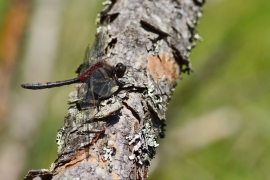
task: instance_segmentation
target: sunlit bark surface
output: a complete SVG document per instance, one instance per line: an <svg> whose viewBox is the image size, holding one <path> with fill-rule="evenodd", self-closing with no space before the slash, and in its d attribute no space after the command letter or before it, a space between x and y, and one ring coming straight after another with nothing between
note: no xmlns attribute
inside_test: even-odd
<svg viewBox="0 0 270 180"><path fill-rule="evenodd" d="M194 29L201 14L201 6L203 2L193 0L175 1L157 0L159 1L128 0L124 1L107 1L98 21L100 26L97 30L98 36L104 37L105 43L98 47L105 53L100 59L111 66L115 66L119 61L127 67L124 77L119 79L124 85L111 97L101 102L99 111L94 105L81 109L76 106L71 106L64 121L64 126L59 130L57 138L58 150L58 156L49 170L35 171L30 171L25 179L32 179L38 176L44 179L141 179L147 179L149 166L158 146L157 138L165 136L164 131L166 107L173 93L175 86L184 71L188 73L192 70L188 57L190 51L195 45L195 39L200 37ZM78 97L76 88L70 95L69 102L75 102Z"/></svg>

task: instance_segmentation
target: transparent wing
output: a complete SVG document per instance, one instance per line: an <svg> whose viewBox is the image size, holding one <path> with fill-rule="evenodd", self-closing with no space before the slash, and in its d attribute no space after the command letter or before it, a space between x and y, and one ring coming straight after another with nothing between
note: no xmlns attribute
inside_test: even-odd
<svg viewBox="0 0 270 180"><path fill-rule="evenodd" d="M111 79L105 79L102 81L98 81L94 82L95 85L93 91L94 89L94 93L100 97L101 99L105 98L108 98L113 95L113 94L118 88L118 87L115 82Z"/></svg>
<svg viewBox="0 0 270 180"><path fill-rule="evenodd" d="M105 69L101 68L100 68L96 70L95 70L92 75L93 78L92 83L92 89L94 93L97 97L102 99L103 98L107 98L111 96L117 89L116 88L118 87L116 82L115 81Z"/></svg>
<svg viewBox="0 0 270 180"><path fill-rule="evenodd" d="M90 76L85 83L81 84L83 85L78 89L78 97L80 101L80 102L86 104L87 102L87 105L96 105L97 103L97 98L94 92L93 87L94 87L93 84L93 78Z"/></svg>
<svg viewBox="0 0 270 180"><path fill-rule="evenodd" d="M82 83L81 87L78 89L78 98L79 100L83 100L87 97L86 96L88 89L88 83Z"/></svg>
<svg viewBox="0 0 270 180"><path fill-rule="evenodd" d="M90 62L92 64L97 62L101 60L102 56L106 53L105 52L106 34L104 34L108 32L104 30L107 28L101 26L101 27L98 28L99 31L97 35L96 36L95 40L92 47L89 51L85 56L84 62Z"/></svg>
<svg viewBox="0 0 270 180"><path fill-rule="evenodd" d="M84 63L89 62L90 62L90 59L92 50L90 44L89 44L86 49L85 51L84 62L83 60Z"/></svg>
<svg viewBox="0 0 270 180"><path fill-rule="evenodd" d="M84 58L83 65L82 63L76 71L76 73L80 74L80 75L84 73L89 69L90 65L90 59L92 52L91 47L90 49L90 45L88 45L86 49Z"/></svg>
<svg viewBox="0 0 270 180"><path fill-rule="evenodd" d="M105 48L106 38L105 34L107 31L103 30L106 28L104 27L100 27L99 29L99 33L97 34L94 42L92 46L92 48L89 44L86 49L83 64L80 65L80 66L76 72L80 74L81 74L87 71L91 65L92 65L101 60L105 53Z"/></svg>

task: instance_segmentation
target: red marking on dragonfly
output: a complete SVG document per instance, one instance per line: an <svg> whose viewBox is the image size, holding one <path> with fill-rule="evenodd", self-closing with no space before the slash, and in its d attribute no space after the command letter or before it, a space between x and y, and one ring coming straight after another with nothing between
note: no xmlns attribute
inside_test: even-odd
<svg viewBox="0 0 270 180"><path fill-rule="evenodd" d="M83 74L78 77L80 81L81 82L85 82L88 78L89 77L89 73L87 72Z"/></svg>
<svg viewBox="0 0 270 180"><path fill-rule="evenodd" d="M100 68L104 65L102 64L104 63L98 62L96 64L90 67L89 71L88 71L84 73L78 77L80 80L80 82L85 82L92 73L99 68Z"/></svg>
<svg viewBox="0 0 270 180"><path fill-rule="evenodd" d="M92 65L89 71L89 75L91 75L94 71L95 70L103 66L103 63L99 62L97 62L93 67Z"/></svg>

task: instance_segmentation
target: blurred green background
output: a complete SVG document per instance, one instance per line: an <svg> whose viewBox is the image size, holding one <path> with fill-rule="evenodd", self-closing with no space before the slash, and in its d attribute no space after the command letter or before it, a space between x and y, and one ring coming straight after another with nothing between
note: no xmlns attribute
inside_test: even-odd
<svg viewBox="0 0 270 180"><path fill-rule="evenodd" d="M208 0L204 6L204 12L197 29L204 41L198 42L190 57L195 72L190 75L183 75L177 86L167 112L166 138L158 140L159 145L157 154L151 165L149 179L196 180L239 180L270 179L270 120L269 102L270 98L269 62L270 54L270 1L257 0L259 1ZM21 83L59 80L75 77L74 71L82 61L86 46L93 41L95 30L95 21L96 15L102 8L101 1L82 0L78 1L66 0L16 0L10 1L0 0L0 116L0 173L2 178L11 180L20 179L31 169L48 168L57 156L57 147L55 143L56 132L61 127L68 108L67 97L73 86L69 86L42 91L28 91L19 87Z"/></svg>

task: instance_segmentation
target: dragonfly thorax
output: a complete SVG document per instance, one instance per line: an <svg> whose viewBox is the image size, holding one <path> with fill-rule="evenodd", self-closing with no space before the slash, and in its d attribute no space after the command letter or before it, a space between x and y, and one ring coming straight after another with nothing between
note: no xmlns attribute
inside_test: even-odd
<svg viewBox="0 0 270 180"><path fill-rule="evenodd" d="M103 63L99 62L98 61L95 65L91 66L91 68L89 70L89 75L90 75L97 69L102 67L103 65Z"/></svg>
<svg viewBox="0 0 270 180"><path fill-rule="evenodd" d="M89 75L89 72L86 72L84 73L78 77L80 81L80 82L84 82L88 79Z"/></svg>

